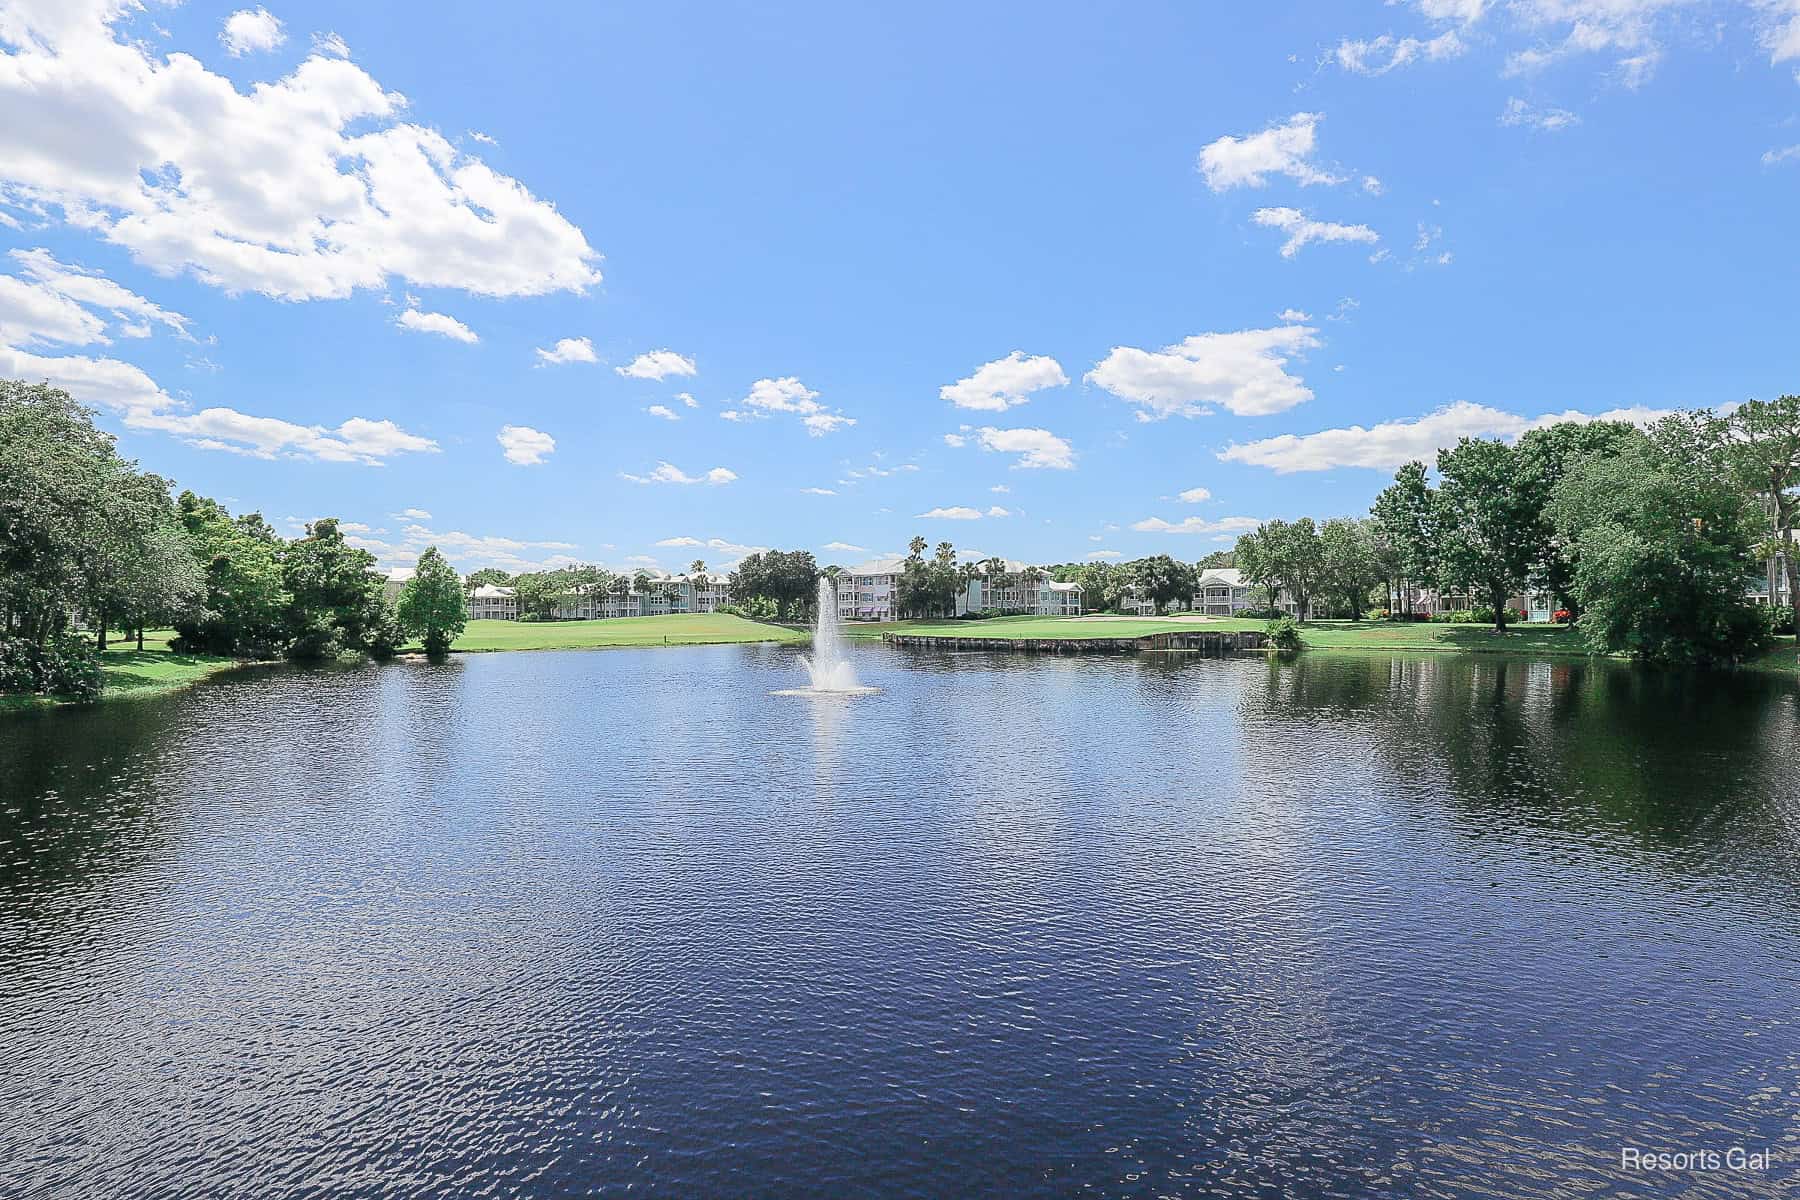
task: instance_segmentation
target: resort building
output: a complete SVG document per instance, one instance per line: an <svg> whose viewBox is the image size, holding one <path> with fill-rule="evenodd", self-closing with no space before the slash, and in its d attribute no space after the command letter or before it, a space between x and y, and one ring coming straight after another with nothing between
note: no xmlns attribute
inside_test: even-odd
<svg viewBox="0 0 1800 1200"><path fill-rule="evenodd" d="M552 615L556 620L577 620L712 612L731 601L727 578L708 576L701 580L685 575L652 575L641 592L634 581L622 578L612 589L582 589L557 597Z"/></svg>
<svg viewBox="0 0 1800 1200"><path fill-rule="evenodd" d="M1049 616L1079 616L1083 610L1083 590L1078 584L1055 582L1043 571L1027 579L1033 569L1025 563L1005 561L1005 572L996 577L978 576L965 582L956 595L953 611L958 616L990 610L1004 613ZM838 614L841 621L892 621L899 617L900 582L905 570L905 558L895 557L870 561L841 573L837 580Z"/></svg>
<svg viewBox="0 0 1800 1200"><path fill-rule="evenodd" d="M493 585L484 585L471 590L468 595L468 617L474 620L516 620L518 616L518 602L513 588Z"/></svg>
<svg viewBox="0 0 1800 1200"><path fill-rule="evenodd" d="M1786 571L1786 559L1782 555L1765 561L1763 573L1749 581L1747 595L1755 604L1793 606L1794 598L1790 593Z"/></svg>
<svg viewBox="0 0 1800 1200"><path fill-rule="evenodd" d="M397 603L404 586L416 575L416 569L412 567L396 567L384 573L375 571L383 576L384 593L389 603Z"/></svg>

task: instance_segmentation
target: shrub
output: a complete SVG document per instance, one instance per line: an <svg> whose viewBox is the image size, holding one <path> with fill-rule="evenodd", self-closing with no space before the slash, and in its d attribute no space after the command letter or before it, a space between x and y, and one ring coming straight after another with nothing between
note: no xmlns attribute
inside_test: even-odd
<svg viewBox="0 0 1800 1200"><path fill-rule="evenodd" d="M1300 630L1297 624L1291 616L1283 614L1268 621L1266 628L1266 634L1269 644L1279 651L1289 652L1299 650L1301 646Z"/></svg>
<svg viewBox="0 0 1800 1200"><path fill-rule="evenodd" d="M1434 623L1460 624L1475 623L1477 619L1477 612L1470 610L1452 610L1445 612L1432 614L1429 619Z"/></svg>
<svg viewBox="0 0 1800 1200"><path fill-rule="evenodd" d="M0 693L35 693L82 701L96 700L104 689L104 674L96 649L87 638L74 634L62 634L40 647L30 640L0 636Z"/></svg>
<svg viewBox="0 0 1800 1200"><path fill-rule="evenodd" d="M1794 606L1774 605L1767 608L1767 617L1771 635L1795 634L1796 630L1796 615Z"/></svg>
<svg viewBox="0 0 1800 1200"><path fill-rule="evenodd" d="M1247 619L1253 619L1276 620L1286 615L1278 608L1270 607L1248 607L1240 611L1238 615Z"/></svg>
<svg viewBox="0 0 1800 1200"><path fill-rule="evenodd" d="M1552 622L1560 624L1567 624L1573 622L1573 615L1571 611L1567 609L1558 609L1553 614Z"/></svg>

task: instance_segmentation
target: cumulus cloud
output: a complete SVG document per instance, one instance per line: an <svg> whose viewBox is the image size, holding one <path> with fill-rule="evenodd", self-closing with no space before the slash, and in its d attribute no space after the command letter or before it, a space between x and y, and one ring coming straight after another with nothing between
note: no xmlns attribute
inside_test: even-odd
<svg viewBox="0 0 1800 1200"><path fill-rule="evenodd" d="M720 417L735 421L765 418L774 413L796 414L809 435L818 437L855 424L856 420L818 403L819 392L806 388L795 376L777 379L764 378L756 381L743 401L744 409L723 411Z"/></svg>
<svg viewBox="0 0 1800 1200"><path fill-rule="evenodd" d="M1199 517L1189 517L1179 522L1170 522L1160 518L1152 517L1134 523L1131 528L1137 531L1187 535L1194 534L1231 534L1255 529L1262 523L1259 519L1247 517L1228 517L1215 521L1209 521Z"/></svg>
<svg viewBox="0 0 1800 1200"><path fill-rule="evenodd" d="M1190 504L1201 503L1211 499L1212 495L1208 488L1202 487L1194 487L1178 493L1177 498L1180 502Z"/></svg>
<svg viewBox="0 0 1800 1200"><path fill-rule="evenodd" d="M1311 321L1312 317L1304 311L1292 308L1287 308L1278 315L1278 319L1287 323L1306 323Z"/></svg>
<svg viewBox="0 0 1800 1200"><path fill-rule="evenodd" d="M1345 466L1391 471L1413 460L1433 461L1438 450L1454 446L1462 437L1497 437L1511 441L1530 429L1563 422L1622 421L1647 424L1667 415L1667 411L1637 407L1611 410L1591 415L1574 410L1532 418L1461 400L1419 418L1390 420L1366 428L1358 425L1306 435L1285 435L1229 447L1217 456L1223 460L1265 467L1282 474L1329 470Z"/></svg>
<svg viewBox="0 0 1800 1200"><path fill-rule="evenodd" d="M646 413L669 421L679 421L681 416L663 404L652 404L645 409Z"/></svg>
<svg viewBox="0 0 1800 1200"><path fill-rule="evenodd" d="M621 472L621 478L640 484L670 484L691 485L698 484L723 485L735 481L738 477L735 472L723 467L715 467L699 476L692 476L664 460L644 476Z"/></svg>
<svg viewBox="0 0 1800 1200"><path fill-rule="evenodd" d="M1766 167L1777 165L1789 161L1800 160L1800 144L1777 149L1772 149L1764 153L1761 158L1762 165Z"/></svg>
<svg viewBox="0 0 1800 1200"><path fill-rule="evenodd" d="M833 552L867 552L867 548L840 541L834 541L823 545L821 549Z"/></svg>
<svg viewBox="0 0 1800 1200"><path fill-rule="evenodd" d="M129 430L168 433L197 448L270 459L289 458L378 466L397 454L436 452L436 442L405 431L390 421L351 417L334 428L247 414L220 405L195 411L166 392L141 368L114 358L79 355L44 355L26 347L67 346L109 342L109 331L128 337L147 336L155 322L186 336L186 319L163 309L108 279L60 263L43 250L11 252L30 278L0 275L0 377L46 380L82 400L118 415ZM117 328L92 311L95 306L110 314Z"/></svg>
<svg viewBox="0 0 1800 1200"><path fill-rule="evenodd" d="M992 427L982 427L971 434L984 451L1019 455L1013 465L1017 469L1073 469L1075 456L1072 446L1064 439L1042 428L1021 428L1003 429Z"/></svg>
<svg viewBox="0 0 1800 1200"><path fill-rule="evenodd" d="M950 507L938 507L915 515L915 519L972 520L980 520L983 516L981 510L966 506L952 506Z"/></svg>
<svg viewBox="0 0 1800 1200"><path fill-rule="evenodd" d="M496 435L507 462L522 466L539 465L555 450L556 444L553 436L530 427L507 424Z"/></svg>
<svg viewBox="0 0 1800 1200"><path fill-rule="evenodd" d="M382 567L412 566L427 546L436 545L446 558L463 569L465 573L484 567L496 567L514 573L552 569L577 563L567 552L577 547L561 541L530 541L490 535L477 535L458 530L437 531L416 522L430 519L429 514L420 514L393 539L367 534L365 526L354 531L349 524L341 525L347 543L375 554Z"/></svg>
<svg viewBox="0 0 1800 1200"><path fill-rule="evenodd" d="M834 496L838 494L835 490L829 488L813 486L799 489L802 494L822 496Z"/></svg>
<svg viewBox="0 0 1800 1200"><path fill-rule="evenodd" d="M415 521L432 520L432 514L428 511L417 508L407 508L394 515L400 518Z"/></svg>
<svg viewBox="0 0 1800 1200"><path fill-rule="evenodd" d="M709 568L711 572L725 573L735 568L742 559L753 553L765 553L769 547L739 544L719 537L703 539L687 536L678 536L659 540L653 544L660 548L705 549L713 560Z"/></svg>
<svg viewBox="0 0 1800 1200"><path fill-rule="evenodd" d="M1067 385L1068 380L1060 364L1053 358L1046 356L1027 357L1022 351L1015 350L1005 357L984 364L968 377L940 388L940 397L960 408L985 411L1003 411L1010 407L1026 403L1033 392Z"/></svg>
<svg viewBox="0 0 1800 1200"><path fill-rule="evenodd" d="M1292 116L1286 122L1243 137L1223 136L1202 148L1197 167L1210 189L1218 193L1238 186L1264 187L1271 175L1285 175L1303 185L1341 183L1344 177L1318 167L1311 160L1317 145L1316 126L1323 116L1303 111Z"/></svg>
<svg viewBox="0 0 1800 1200"><path fill-rule="evenodd" d="M1424 39L1386 35L1366 40L1345 38L1330 55L1342 69L1358 74L1378 76L1415 62L1434 62L1459 57L1468 47L1453 29L1433 38Z"/></svg>
<svg viewBox="0 0 1800 1200"><path fill-rule="evenodd" d="M1289 234L1279 253L1284 257L1291 258L1311 242L1352 242L1373 243L1379 241L1379 234L1365 224L1352 225L1313 219L1300 210L1290 207L1264 207L1256 210L1252 215L1253 222L1260 226L1277 229Z"/></svg>
<svg viewBox="0 0 1800 1200"><path fill-rule="evenodd" d="M618 374L624 377L659 381L670 376L692 376L696 374L696 363L692 360L668 349L659 349L639 355L629 364L614 368Z"/></svg>
<svg viewBox="0 0 1800 1200"><path fill-rule="evenodd" d="M271 51L286 41L282 22L262 7L252 10L241 10L233 13L226 20L220 34L220 42L231 56L238 57L250 53Z"/></svg>
<svg viewBox="0 0 1800 1200"><path fill-rule="evenodd" d="M1139 420L1158 420L1177 415L1191 417L1210 413L1214 404L1243 417L1281 412L1311 399L1313 394L1300 377L1287 371L1287 359L1322 345L1314 326L1292 324L1268 329L1199 334L1155 352L1131 347L1115 347L1085 378L1114 395L1141 406Z"/></svg>
<svg viewBox="0 0 1800 1200"><path fill-rule="evenodd" d="M596 363L598 358L590 339L586 337L560 339L549 349L538 347L534 351L539 360L538 365L559 365L575 363Z"/></svg>
<svg viewBox="0 0 1800 1200"><path fill-rule="evenodd" d="M479 338L466 324L446 314L422 311L414 308L407 308L396 319L396 324L403 328L419 332L435 334L468 344L479 343Z"/></svg>
<svg viewBox="0 0 1800 1200"><path fill-rule="evenodd" d="M1122 557L1121 552L1114 550L1097 550L1085 555L1088 560L1101 560L1114 559Z"/></svg>
<svg viewBox="0 0 1800 1200"><path fill-rule="evenodd" d="M113 25L137 4L97 2L13 4L0 17L0 41L13 49L0 58L0 184L16 199L123 246L140 262L162 273L185 272L226 291L254 291L285 300L336 298L398 279L502 297L584 289L600 280L596 255L579 229L517 181L462 153L430 127L400 119L407 102L330 47L316 51L284 77L243 90L185 53L161 57Z"/></svg>

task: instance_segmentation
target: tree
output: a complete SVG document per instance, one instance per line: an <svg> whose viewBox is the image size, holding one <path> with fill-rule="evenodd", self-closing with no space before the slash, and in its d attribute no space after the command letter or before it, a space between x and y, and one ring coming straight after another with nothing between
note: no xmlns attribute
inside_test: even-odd
<svg viewBox="0 0 1800 1200"><path fill-rule="evenodd" d="M1294 522L1279 520L1267 522L1254 531L1239 537L1235 552L1238 568L1246 579L1269 594L1273 604L1284 591L1294 600L1299 621L1304 621L1310 612L1313 598L1320 590L1324 579L1325 561L1324 548L1312 518L1304 517Z"/></svg>
<svg viewBox="0 0 1800 1200"><path fill-rule="evenodd" d="M1320 528L1321 574L1320 591L1341 611L1347 611L1353 620L1361 618L1371 592L1384 578L1383 567L1376 555L1371 532L1364 521L1341 517L1326 520Z"/></svg>
<svg viewBox="0 0 1800 1200"><path fill-rule="evenodd" d="M1437 514L1424 463L1412 461L1400 469L1393 484L1379 494L1372 508L1372 518L1389 550L1392 562L1397 569L1393 583L1402 608L1411 611L1411 593L1414 586L1429 583L1435 586L1438 572Z"/></svg>
<svg viewBox="0 0 1800 1200"><path fill-rule="evenodd" d="M267 658L283 653L289 637L287 621L291 598L285 585L280 559L281 542L257 513L234 519L219 503L185 490L176 501L179 518L204 576L198 607L174 624L183 649L209 653Z"/></svg>
<svg viewBox="0 0 1800 1200"><path fill-rule="evenodd" d="M1573 590L1577 550L1557 537L1547 512L1550 498L1560 481L1592 457L1614 455L1626 444L1640 435L1636 427L1628 422L1562 422L1528 432L1518 440L1518 486L1538 513L1537 543L1529 584L1553 596L1557 608L1579 615L1581 605Z"/></svg>
<svg viewBox="0 0 1800 1200"><path fill-rule="evenodd" d="M735 603L748 609L753 601L767 601L778 620L787 621L808 616L816 603L819 569L810 551L779 551L773 550L747 555L730 575L730 589Z"/></svg>
<svg viewBox="0 0 1800 1200"><path fill-rule="evenodd" d="M386 648L395 623L373 555L346 543L335 518L325 518L308 524L305 537L287 544L281 551L282 581L288 593L289 656L300 659L329 658L342 651L378 653Z"/></svg>
<svg viewBox="0 0 1800 1200"><path fill-rule="evenodd" d="M1234 551L1221 549L1210 553L1201 558L1195 565L1199 570L1216 569L1231 569L1236 567L1236 557Z"/></svg>
<svg viewBox="0 0 1800 1200"><path fill-rule="evenodd" d="M506 586L512 583L513 577L500 568L486 567L471 573L466 580L466 586L469 591L484 586Z"/></svg>
<svg viewBox="0 0 1800 1200"><path fill-rule="evenodd" d="M447 654L454 639L464 631L468 617L466 595L457 574L435 546L430 546L420 556L413 576L402 589L397 606L399 626L406 636L420 638L429 657L440 657Z"/></svg>
<svg viewBox="0 0 1800 1200"><path fill-rule="evenodd" d="M1134 587L1153 603L1155 611L1160 614L1168 603L1193 595L1195 580L1193 568L1166 555L1158 555L1137 560L1127 565Z"/></svg>
<svg viewBox="0 0 1800 1200"><path fill-rule="evenodd" d="M1673 415L1622 446L1617 454L1590 458L1571 471L1555 488L1549 514L1558 538L1577 549L1573 590L1585 610L1576 628L1596 652L1626 652L1638 658L1667 662L1715 664L1741 661L1765 645L1768 630L1762 616L1746 598L1743 586L1765 518L1757 501L1740 487L1730 467L1735 449L1713 419L1700 413Z"/></svg>
<svg viewBox="0 0 1800 1200"><path fill-rule="evenodd" d="M1523 475L1519 450L1498 440L1462 438L1456 447L1439 452L1437 463L1440 484L1433 495L1439 587L1468 590L1486 597L1493 610L1496 632L1504 632L1509 615L1507 600L1523 589L1542 552L1541 511L1534 489Z"/></svg>
<svg viewBox="0 0 1800 1200"><path fill-rule="evenodd" d="M1784 395L1771 402L1750 400L1719 421L1717 434L1727 446L1729 462L1740 485L1759 496L1767 512L1772 548L1779 550L1785 566L1790 604L1800 606L1800 553L1796 552L1796 531L1800 526L1800 396Z"/></svg>

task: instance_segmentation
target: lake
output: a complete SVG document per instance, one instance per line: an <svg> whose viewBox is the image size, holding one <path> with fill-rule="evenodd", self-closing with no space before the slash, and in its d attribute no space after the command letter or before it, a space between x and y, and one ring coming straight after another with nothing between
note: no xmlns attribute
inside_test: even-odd
<svg viewBox="0 0 1800 1200"><path fill-rule="evenodd" d="M856 670L882 694L830 700L769 694L803 678L791 648L739 647L468 655L441 665L247 670L173 697L0 720L0 1151L8 1195L204 1197L725 1196L1514 1196L1769 1194L1800 1175L1800 687L1786 678L1664 675L1604 664L1417 656L1034 658L855 649ZM1771 1151L1768 1170L1643 1172L1622 1166L1621 1151L1725 1151Z"/></svg>

